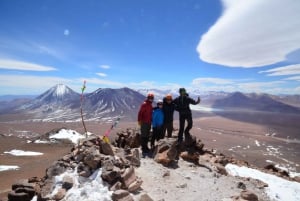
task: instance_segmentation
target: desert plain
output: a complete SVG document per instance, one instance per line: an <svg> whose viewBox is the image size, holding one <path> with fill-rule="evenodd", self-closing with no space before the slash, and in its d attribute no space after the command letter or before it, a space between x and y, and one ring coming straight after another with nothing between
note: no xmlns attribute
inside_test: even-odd
<svg viewBox="0 0 300 201"><path fill-rule="evenodd" d="M259 167L263 167L271 163L288 170L292 172L300 172L300 115L294 114L285 114L266 112L240 111L226 112L213 113L193 112L193 127L190 133L203 141L206 148L222 154L246 161L250 164ZM0 171L0 198L4 198L9 191L13 183L21 179L27 179L31 177L44 177L46 169L56 160L69 153L72 147L72 143L56 144L44 144L28 143L28 141L57 128L65 128L74 130L80 133L85 133L81 121L73 122L35 122L23 120L13 121L5 121L5 116L1 116L0 129L0 165L14 165L19 166L19 170ZM100 136L104 134L106 130L110 128L112 122L98 121L86 121L86 126L88 131ZM137 122L127 121L125 117L120 122L115 129L112 130L110 137L112 141L117 133L128 128L134 128L139 129ZM16 156L4 153L13 149L40 152L44 155L36 156ZM173 137L176 137L178 126L178 116L175 114Z"/></svg>

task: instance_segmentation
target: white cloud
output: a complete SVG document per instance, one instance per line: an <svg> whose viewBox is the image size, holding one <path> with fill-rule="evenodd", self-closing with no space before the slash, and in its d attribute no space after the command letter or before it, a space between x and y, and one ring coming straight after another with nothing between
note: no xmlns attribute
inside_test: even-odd
<svg viewBox="0 0 300 201"><path fill-rule="evenodd" d="M300 14L299 9L300 5L300 1L294 0L246 0L242 1L230 0L223 0L224 12L217 21L202 37L198 45L197 50L201 60L212 63L233 67L255 67L269 65L285 60L288 54L300 48Z"/></svg>
<svg viewBox="0 0 300 201"><path fill-rule="evenodd" d="M21 61L14 60L0 59L0 69L18 70L35 71L50 71L57 70L56 68L49 66L45 66L37 64Z"/></svg>
<svg viewBox="0 0 300 201"><path fill-rule="evenodd" d="M108 65L100 65L100 68L105 69L109 69L111 67Z"/></svg>
<svg viewBox="0 0 300 201"><path fill-rule="evenodd" d="M104 73L95 73L98 75L102 77L106 77L108 75Z"/></svg>
<svg viewBox="0 0 300 201"><path fill-rule="evenodd" d="M260 73L268 73L267 76L275 76L292 75L300 75L300 64L295 64L297 65L291 65L282 67L274 68L269 70L263 71L258 72Z"/></svg>

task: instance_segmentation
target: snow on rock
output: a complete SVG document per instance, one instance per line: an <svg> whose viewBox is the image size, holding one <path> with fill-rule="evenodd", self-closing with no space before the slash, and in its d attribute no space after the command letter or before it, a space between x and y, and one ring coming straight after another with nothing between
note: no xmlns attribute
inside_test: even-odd
<svg viewBox="0 0 300 201"><path fill-rule="evenodd" d="M100 201L110 201L111 199L112 191L109 191L107 185L106 187L101 177L102 171L101 169L96 170L89 178L85 178L78 175L77 173L77 169L73 170L75 171L67 171L64 173L60 175L55 177L55 188L51 195L53 195L61 188L63 179L66 176L73 178L73 183L74 181L73 187L69 190L67 192L63 200L64 201L75 201L79 200Z"/></svg>
<svg viewBox="0 0 300 201"><path fill-rule="evenodd" d="M62 129L57 133L55 134L50 136L49 138L52 139L69 139L72 143L77 144L79 140L85 138L85 136L73 130L69 129Z"/></svg>
<svg viewBox="0 0 300 201"><path fill-rule="evenodd" d="M271 174L264 173L258 170L249 168L247 167L240 167L236 165L231 164L227 164L225 168L230 175L235 176L244 177L248 177L260 180L268 184L268 187L266 188L266 192L270 198L275 200L278 201L299 201L300 199L300 183L286 180Z"/></svg>
<svg viewBox="0 0 300 201"><path fill-rule="evenodd" d="M7 165L0 165L0 173L1 171L14 170L18 170L19 168L19 166Z"/></svg>
<svg viewBox="0 0 300 201"><path fill-rule="evenodd" d="M13 150L4 152L4 153L9 154L16 156L35 156L42 155L44 154L40 152L26 151L14 149Z"/></svg>

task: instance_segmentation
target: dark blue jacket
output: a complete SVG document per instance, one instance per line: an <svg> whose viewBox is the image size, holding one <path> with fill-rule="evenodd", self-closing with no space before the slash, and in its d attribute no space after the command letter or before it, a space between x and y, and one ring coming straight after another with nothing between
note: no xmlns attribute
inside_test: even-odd
<svg viewBox="0 0 300 201"><path fill-rule="evenodd" d="M152 118L152 127L154 127L154 128L162 126L164 121L164 117L163 110L159 108L158 109L157 107L153 109Z"/></svg>

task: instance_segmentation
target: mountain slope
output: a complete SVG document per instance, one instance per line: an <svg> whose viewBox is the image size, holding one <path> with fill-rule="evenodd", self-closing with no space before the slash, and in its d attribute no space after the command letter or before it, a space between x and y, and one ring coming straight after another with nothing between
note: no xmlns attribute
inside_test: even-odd
<svg viewBox="0 0 300 201"><path fill-rule="evenodd" d="M277 112L295 113L299 113L300 112L299 108L288 105L273 99L273 98L266 94L258 94L247 96L242 93L238 92L236 92L224 98L218 100L217 99L213 105L213 107L222 108L226 108L247 109L260 111Z"/></svg>
<svg viewBox="0 0 300 201"><path fill-rule="evenodd" d="M125 115L132 120L136 119L137 113L141 103L144 101L145 97L141 94L133 90L128 88L114 89L109 88L103 89L100 88L94 92L87 95L85 99L84 110L88 112L88 117L101 117L116 116L121 115L121 116Z"/></svg>

